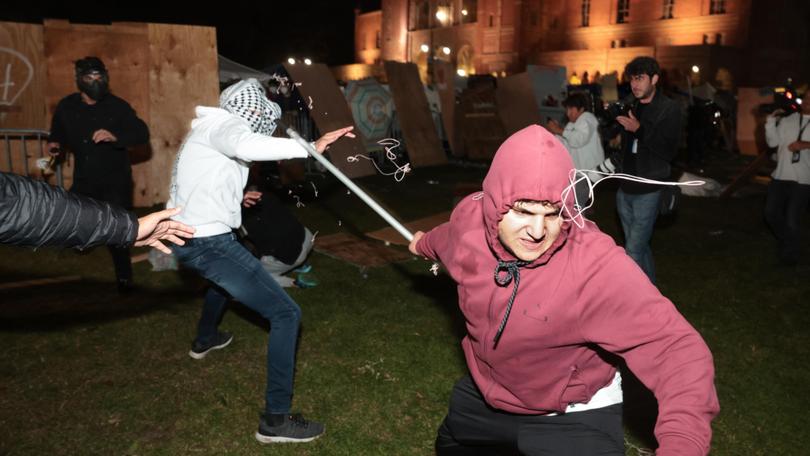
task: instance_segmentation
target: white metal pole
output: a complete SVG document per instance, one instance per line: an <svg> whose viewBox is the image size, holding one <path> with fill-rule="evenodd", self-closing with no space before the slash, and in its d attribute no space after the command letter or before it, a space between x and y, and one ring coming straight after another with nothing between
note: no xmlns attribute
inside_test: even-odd
<svg viewBox="0 0 810 456"><path fill-rule="evenodd" d="M413 234L365 192L360 188L328 160L316 151L312 144L303 139L292 127L287 127L286 132L289 137L297 142L308 151L311 156L317 160L328 170L351 190L356 194L369 206L405 238L409 243L413 238Z"/></svg>

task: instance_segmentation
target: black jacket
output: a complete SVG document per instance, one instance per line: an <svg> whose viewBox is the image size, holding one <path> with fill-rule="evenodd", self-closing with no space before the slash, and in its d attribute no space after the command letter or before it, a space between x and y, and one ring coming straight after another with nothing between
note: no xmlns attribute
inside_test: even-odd
<svg viewBox="0 0 810 456"><path fill-rule="evenodd" d="M670 162L675 158L680 144L681 134L681 112L679 104L662 94L658 87L651 102L642 106L637 101L632 109L637 118L640 110L640 128L634 133L623 131L622 136L622 171L640 177L658 180L668 180L671 174ZM623 190L633 193L642 193L657 190L659 187L634 183L623 180L621 186ZM638 139L636 154L632 153L633 143Z"/></svg>
<svg viewBox="0 0 810 456"><path fill-rule="evenodd" d="M102 244L130 246L137 238L138 222L134 214L115 206L71 193L25 177L0 172L0 243L33 246L54 245L83 248Z"/></svg>
<svg viewBox="0 0 810 456"><path fill-rule="evenodd" d="M106 181L114 181L130 178L131 172L128 147L147 143L149 139L149 129L126 101L112 94L107 95L93 105L87 105L82 100L79 92L67 96L59 102L54 112L49 140L69 149L74 153L76 164L74 172L74 180L87 179ZM94 143L92 139L93 133L100 129L106 129L116 136L117 141Z"/></svg>

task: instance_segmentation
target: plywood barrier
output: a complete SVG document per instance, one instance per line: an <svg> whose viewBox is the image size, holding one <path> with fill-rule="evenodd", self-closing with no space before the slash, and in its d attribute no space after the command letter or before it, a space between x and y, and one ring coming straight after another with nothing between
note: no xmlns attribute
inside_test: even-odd
<svg viewBox="0 0 810 456"><path fill-rule="evenodd" d="M524 72L500 79L495 92L498 112L508 136L530 125L541 123L540 113L533 92L532 84L528 73Z"/></svg>
<svg viewBox="0 0 810 456"><path fill-rule="evenodd" d="M73 24L64 20L45 20L43 25L0 22L0 63L13 63L13 82L24 92L7 104L0 105L0 128L49 129L53 112L60 99L76 91L73 62L90 54L101 58L109 70L111 92L128 102L149 127L151 135L150 144L132 151L135 206L149 206L165 202L168 198L169 174L175 155L193 117L193 105L216 105L218 95L217 60L215 29L206 27L137 23L115 23L108 25ZM22 160L21 145L16 145L12 170L25 175L25 164ZM39 148L26 146L26 160L30 166L40 156ZM72 158L64 166L64 186L70 187L72 174ZM30 83L24 84L26 68L34 68ZM4 157L0 157L0 170L4 165Z"/></svg>
<svg viewBox="0 0 810 456"><path fill-rule="evenodd" d="M168 192L174 160L193 119L195 107L199 105L218 106L219 92L217 50L215 29L211 27L161 24L149 24L148 31L150 54L148 79L150 88L149 93L150 142L152 154L149 162L137 165L134 170L135 180L135 195L146 201L165 201L168 197Z"/></svg>
<svg viewBox="0 0 810 456"><path fill-rule="evenodd" d="M412 63L402 63L390 61L385 61L385 68L395 105L410 161L412 167L439 165L447 163L447 159L435 128L425 94L421 83L416 65Z"/></svg>
<svg viewBox="0 0 810 456"><path fill-rule="evenodd" d="M507 137L504 127L496 107L494 88L484 87L475 89L467 89L461 94L456 116L456 129L460 132L458 145L462 155L475 160L491 160L500 145Z"/></svg>
<svg viewBox="0 0 810 456"><path fill-rule="evenodd" d="M458 147L455 129L455 70L453 64L440 60L434 61L434 82L440 98L442 120L448 142L453 156L459 156L456 151Z"/></svg>
<svg viewBox="0 0 810 456"><path fill-rule="evenodd" d="M354 124L353 118L346 100L328 67L324 64L302 65L295 65L285 64L285 69L296 84L301 83L297 88L305 100L311 100L310 115L320 132L323 133ZM365 139L356 131L358 137L354 140L346 138L341 139L331 145L328 154L331 162L349 177L360 177L374 174L375 170L367 160L362 160L352 163L347 163L347 157L366 153L364 145Z"/></svg>

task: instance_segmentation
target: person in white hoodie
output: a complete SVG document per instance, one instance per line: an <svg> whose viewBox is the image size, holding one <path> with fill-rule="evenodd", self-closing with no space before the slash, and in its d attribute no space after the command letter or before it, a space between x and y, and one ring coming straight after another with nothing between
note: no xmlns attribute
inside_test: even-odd
<svg viewBox="0 0 810 456"><path fill-rule="evenodd" d="M261 417L256 439L263 443L280 442L309 442L325 432L322 424L304 419L300 414L290 414L296 345L301 315L300 308L264 269L259 261L238 242L233 230L241 226L241 204L251 162L303 158L307 156L307 151L292 139L271 137L281 113L280 107L268 99L261 85L254 79L246 79L225 89L220 96L220 107L197 107L191 130L180 149L173 170L168 208L183 207L184 211L173 219L196 228L194 238L172 250L180 262L213 283L207 292L196 336L189 354L193 359L202 359L212 350L224 348L232 341L233 335L218 329L218 323L225 309L229 296L257 312L271 323L267 351L267 377L265 413ZM325 134L312 144L320 154L333 142L344 136L353 138L352 127L345 127Z"/></svg>
<svg viewBox="0 0 810 456"><path fill-rule="evenodd" d="M569 121L563 128L555 119L550 119L545 127L559 138L570 154L577 170L585 171L596 169L604 160L604 153L598 129L599 123L595 115L588 111L588 98L583 93L575 93L568 96L562 103L566 110L566 116ZM581 181L576 186L576 192L577 204L583 208L588 202L589 192L587 182ZM587 173L591 180L595 182L601 179L597 174Z"/></svg>

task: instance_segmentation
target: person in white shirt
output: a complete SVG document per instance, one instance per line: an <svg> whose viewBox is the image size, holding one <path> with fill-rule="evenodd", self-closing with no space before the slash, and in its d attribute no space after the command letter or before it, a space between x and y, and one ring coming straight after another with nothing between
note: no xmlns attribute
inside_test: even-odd
<svg viewBox="0 0 810 456"><path fill-rule="evenodd" d="M571 156L577 170L593 170L604 161L604 152L598 130L599 123L595 115L587 111L588 100L585 94L575 93L568 96L562 103L566 110L566 116L569 122L563 128L555 119L549 119L546 128L558 137L565 146ZM577 203L581 208L587 205L589 197L588 183L581 181L576 186L576 193ZM598 175L589 174L590 179L594 181L600 180Z"/></svg>
<svg viewBox="0 0 810 456"><path fill-rule="evenodd" d="M220 97L220 107L197 107L191 130L180 149L173 170L168 208L183 206L184 211L173 219L195 228L194 238L172 249L180 263L197 272L214 284L207 292L195 340L189 355L195 359L203 359L210 351L226 347L233 339L233 335L217 330L229 296L257 312L271 323L267 351L267 368L266 405L255 438L263 443L280 442L309 442L324 433L324 425L306 420L299 414L290 414L297 339L301 314L300 308L265 270L259 260L239 243L233 231L241 225L241 204L251 162L307 157L307 151L292 139L271 137L282 109L267 98L261 85L253 78L236 83L224 90ZM322 153L328 145L344 136L353 138L352 127L345 127L325 134L313 144L317 152Z"/></svg>
<svg viewBox="0 0 810 456"><path fill-rule="evenodd" d="M801 105L801 111L785 116L783 111L778 110L768 117L765 124L766 139L768 146L777 148L776 155L777 166L772 175L772 180L768 188L765 212L765 219L777 238L779 259L782 264L790 266L798 263L801 249L800 235L801 231L800 221L810 199L810 126L810 101Z"/></svg>

